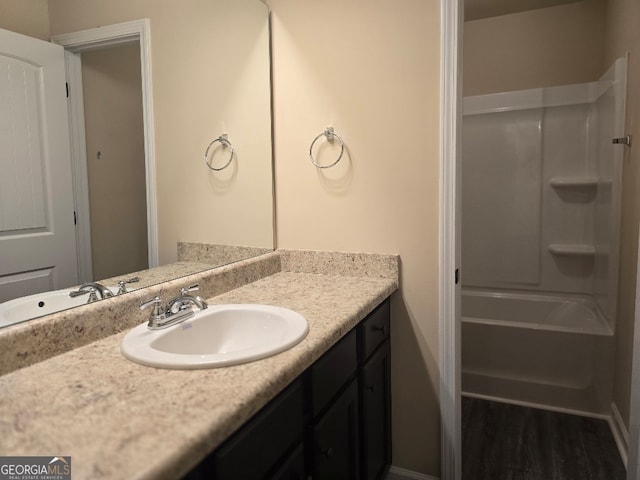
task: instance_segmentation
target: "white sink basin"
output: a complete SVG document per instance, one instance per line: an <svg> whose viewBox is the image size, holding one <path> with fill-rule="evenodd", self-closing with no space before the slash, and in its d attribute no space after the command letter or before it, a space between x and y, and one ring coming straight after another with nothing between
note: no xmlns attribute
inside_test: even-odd
<svg viewBox="0 0 640 480"><path fill-rule="evenodd" d="M300 314L286 308L264 305L239 304L212 305L179 324L160 330L150 330L146 323L132 329L122 341L121 350L125 357L135 362L154 367L176 369L192 369L215 368L253 361L279 353L292 347L304 339L308 331L308 324Z"/></svg>

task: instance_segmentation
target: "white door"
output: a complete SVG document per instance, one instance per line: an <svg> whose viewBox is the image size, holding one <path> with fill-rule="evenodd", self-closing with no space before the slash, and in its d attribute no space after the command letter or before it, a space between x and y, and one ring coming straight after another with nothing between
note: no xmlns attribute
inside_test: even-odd
<svg viewBox="0 0 640 480"><path fill-rule="evenodd" d="M64 48L57 45L0 29L0 302L20 296L78 284L70 151L67 114Z"/></svg>

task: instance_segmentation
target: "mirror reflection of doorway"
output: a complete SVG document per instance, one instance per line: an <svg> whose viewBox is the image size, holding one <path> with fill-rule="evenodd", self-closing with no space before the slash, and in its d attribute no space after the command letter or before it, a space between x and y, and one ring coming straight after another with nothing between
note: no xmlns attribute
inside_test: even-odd
<svg viewBox="0 0 640 480"><path fill-rule="evenodd" d="M140 57L139 43L135 42L82 53L82 81L86 144L93 280L100 280L148 268L146 184Z"/></svg>

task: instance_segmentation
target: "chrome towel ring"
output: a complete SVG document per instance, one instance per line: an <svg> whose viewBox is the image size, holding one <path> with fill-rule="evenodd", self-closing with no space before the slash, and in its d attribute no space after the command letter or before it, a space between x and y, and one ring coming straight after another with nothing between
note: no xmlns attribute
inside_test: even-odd
<svg viewBox="0 0 640 480"><path fill-rule="evenodd" d="M344 151L344 142L342 138L335 132L333 127L329 126L330 127L326 127L324 131L316 137L314 139L311 144L309 151L309 155L310 159L314 166L324 169L332 167L338 163L341 159L343 155ZM335 137L340 141L341 147L340 153L337 159L333 163L326 165L322 165L316 162L313 156L313 148L316 142L323 136L326 137L327 141L332 142Z"/></svg>
<svg viewBox="0 0 640 480"><path fill-rule="evenodd" d="M209 169L216 171L220 171L228 167L233 159L234 155L234 147L228 139L228 134L224 133L212 141L211 141L206 150L204 157L205 163ZM228 161L224 165L220 167L216 167L212 166L209 160L209 152L212 146L217 142L221 143L225 147L230 147L231 149L230 155Z"/></svg>

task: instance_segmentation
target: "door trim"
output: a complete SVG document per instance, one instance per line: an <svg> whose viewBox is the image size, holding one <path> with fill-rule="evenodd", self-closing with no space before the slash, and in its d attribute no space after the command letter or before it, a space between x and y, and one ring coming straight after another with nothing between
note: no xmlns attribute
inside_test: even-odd
<svg viewBox="0 0 640 480"><path fill-rule="evenodd" d="M144 137L146 180L148 256L149 268L157 267L159 262L157 211L157 205L154 124L150 34L150 23L149 18L131 21L51 37L52 42L61 45L68 51L74 54L78 54L87 51L135 42L139 42L140 48ZM89 227L87 222L82 222L86 229L81 233L80 237L85 244L79 251L86 263L87 248L85 243L89 241ZM77 149L83 147L75 143L72 155L82 155L74 160L75 164L84 163L85 178L86 182L86 149L81 153ZM72 127L84 140L84 122L75 122L71 117ZM71 76L78 78L81 65L78 60L71 65L75 71ZM81 271L86 273L87 269L85 264ZM77 94L77 90L73 89L71 94Z"/></svg>
<svg viewBox="0 0 640 480"><path fill-rule="evenodd" d="M463 0L441 0L441 26L440 103L440 184L439 253L439 351L440 373L441 443L441 480L461 480L461 443L460 324L460 289L456 282L456 270L460 265L460 177L459 158L460 154L462 43Z"/></svg>
<svg viewBox="0 0 640 480"><path fill-rule="evenodd" d="M81 284L93 281L92 258L92 250L90 232L90 215L86 147L83 100L83 91L81 74L81 68L79 54L75 54L65 50L65 59L67 80L73 87L69 94L68 113L72 171L74 205L76 218L80 220L76 228L76 246L78 261L78 277Z"/></svg>
<svg viewBox="0 0 640 480"><path fill-rule="evenodd" d="M631 380L630 409L628 451L627 462L627 480L640 480L640 244L639 242L638 257L636 275L636 294L634 320L634 334L631 373Z"/></svg>

